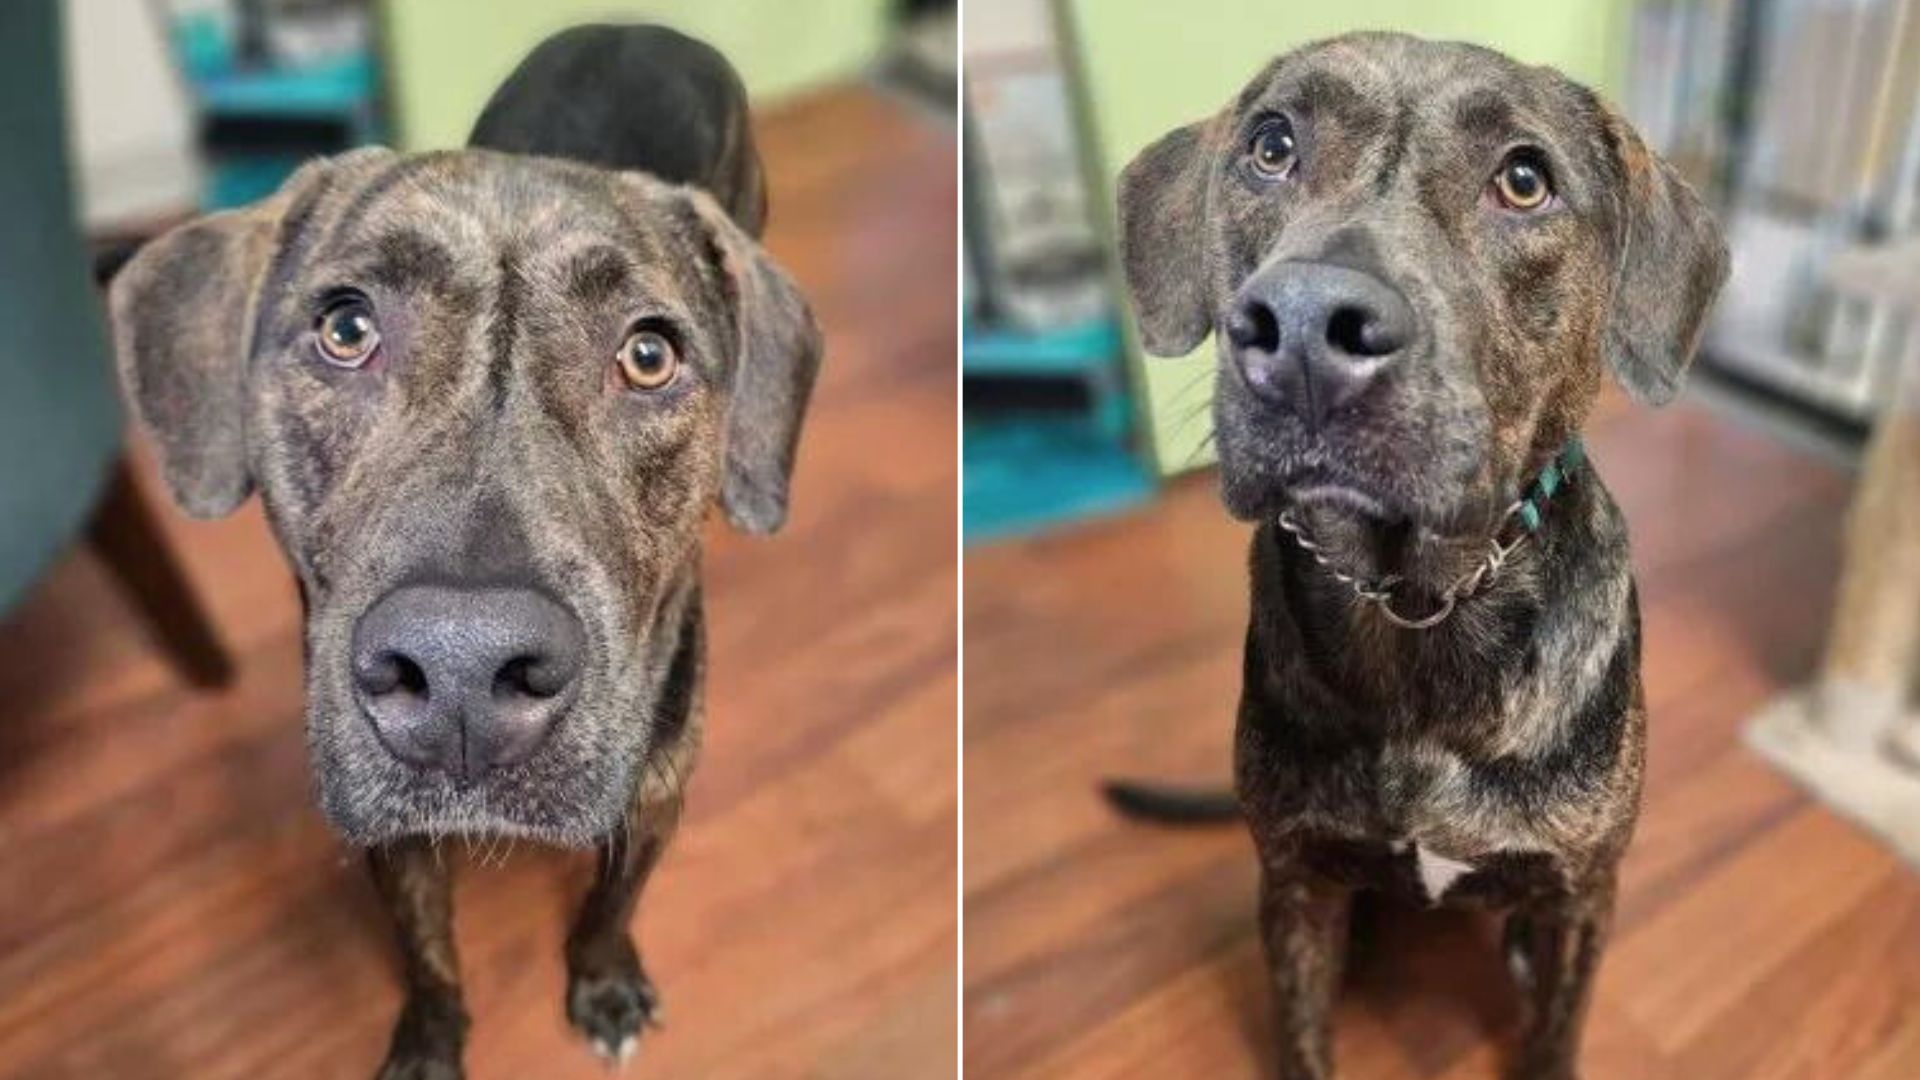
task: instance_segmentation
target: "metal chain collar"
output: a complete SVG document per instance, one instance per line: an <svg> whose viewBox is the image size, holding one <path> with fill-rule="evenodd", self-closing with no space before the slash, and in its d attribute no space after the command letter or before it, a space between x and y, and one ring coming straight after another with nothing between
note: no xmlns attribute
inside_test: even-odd
<svg viewBox="0 0 1920 1080"><path fill-rule="evenodd" d="M1294 515L1291 507L1281 510L1275 523L1336 580L1349 587L1358 599L1376 606L1389 622L1404 629L1423 630L1439 625L1452 615L1460 601L1471 597L1495 581L1509 558L1540 525L1543 506L1584 460L1584 448L1577 435L1554 457L1522 497L1514 501L1501 516L1488 542L1488 550L1472 569L1458 578L1439 594L1438 608L1423 617L1405 617L1393 608L1394 590L1404 579L1395 574L1371 582L1360 578L1333 563ZM1507 523L1518 515L1523 527L1504 545L1499 539Z"/></svg>
<svg viewBox="0 0 1920 1080"><path fill-rule="evenodd" d="M1452 615L1459 600L1470 597L1497 578L1506 561L1530 534L1523 530L1504 546L1499 539L1500 528L1489 541L1487 552L1470 571L1457 579L1441 592L1438 609L1423 617L1406 617L1397 612L1392 605L1394 588L1404 580L1395 574L1370 582L1343 570L1329 559L1320 545L1310 537L1289 508L1277 515L1276 524L1292 536L1295 542L1338 581L1348 586L1360 600L1373 604L1389 622L1404 629L1423 630L1439 625ZM1517 499L1501 517L1501 527L1520 510L1522 503Z"/></svg>

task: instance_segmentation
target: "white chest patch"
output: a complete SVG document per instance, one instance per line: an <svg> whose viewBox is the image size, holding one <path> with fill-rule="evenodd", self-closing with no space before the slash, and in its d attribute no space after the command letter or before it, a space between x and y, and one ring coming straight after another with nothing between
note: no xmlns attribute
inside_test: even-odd
<svg viewBox="0 0 1920 1080"><path fill-rule="evenodd" d="M1428 903L1437 903L1458 878L1474 869L1472 864L1452 859L1415 844L1414 853L1418 872Z"/></svg>

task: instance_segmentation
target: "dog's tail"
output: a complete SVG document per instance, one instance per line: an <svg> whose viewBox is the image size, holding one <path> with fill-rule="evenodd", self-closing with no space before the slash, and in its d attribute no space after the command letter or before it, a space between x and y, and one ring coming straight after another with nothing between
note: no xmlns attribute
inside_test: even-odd
<svg viewBox="0 0 1920 1080"><path fill-rule="evenodd" d="M1114 807L1126 816L1170 825L1191 826L1219 824L1239 820L1241 815L1238 802L1232 792L1224 789L1188 789L1124 780L1109 780L1102 784L1103 794Z"/></svg>
<svg viewBox="0 0 1920 1080"><path fill-rule="evenodd" d="M561 31L539 44L506 79L485 106L467 142L471 147L570 159L607 169L642 171L666 181L697 186L711 193L743 230L758 239L766 218L766 193L760 161L752 139L745 87L736 71L716 49L677 31L654 25L585 25Z"/></svg>

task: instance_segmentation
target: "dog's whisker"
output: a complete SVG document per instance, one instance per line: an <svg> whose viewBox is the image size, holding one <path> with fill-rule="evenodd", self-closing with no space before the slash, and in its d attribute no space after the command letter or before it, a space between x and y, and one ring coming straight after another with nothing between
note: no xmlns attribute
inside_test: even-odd
<svg viewBox="0 0 1920 1080"><path fill-rule="evenodd" d="M1183 464L1184 468L1199 465L1216 446L1216 429L1210 427L1188 453Z"/></svg>

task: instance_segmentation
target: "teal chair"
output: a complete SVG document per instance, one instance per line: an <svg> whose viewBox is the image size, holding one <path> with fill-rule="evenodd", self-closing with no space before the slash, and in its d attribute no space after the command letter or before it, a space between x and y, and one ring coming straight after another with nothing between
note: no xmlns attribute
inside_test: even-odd
<svg viewBox="0 0 1920 1080"><path fill-rule="evenodd" d="M224 682L229 663L122 460L123 425L101 300L77 221L66 143L58 3L53 0L9 0L0 6L0 144L7 152L0 164L0 613L14 608L55 559L84 534L125 589L128 599L184 674L199 684ZM31 632L9 623L8 632Z"/></svg>

